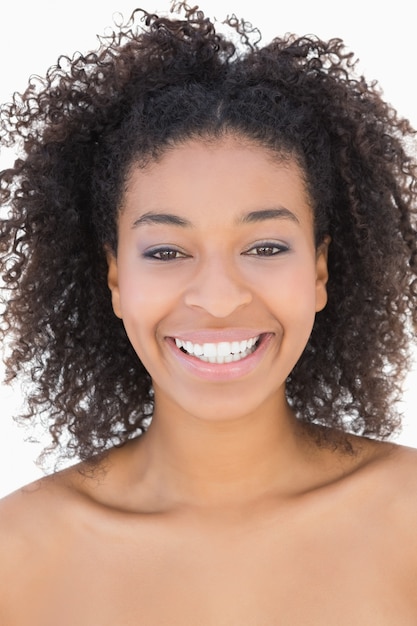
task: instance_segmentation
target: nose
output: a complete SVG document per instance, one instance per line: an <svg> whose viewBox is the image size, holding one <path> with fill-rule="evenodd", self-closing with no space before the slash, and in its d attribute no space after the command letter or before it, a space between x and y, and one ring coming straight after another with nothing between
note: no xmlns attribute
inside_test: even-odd
<svg viewBox="0 0 417 626"><path fill-rule="evenodd" d="M238 309L250 303L253 296L249 286L237 269L230 264L216 260L207 260L187 285L185 295L185 302L187 306L203 309L213 317L222 318L228 317Z"/></svg>

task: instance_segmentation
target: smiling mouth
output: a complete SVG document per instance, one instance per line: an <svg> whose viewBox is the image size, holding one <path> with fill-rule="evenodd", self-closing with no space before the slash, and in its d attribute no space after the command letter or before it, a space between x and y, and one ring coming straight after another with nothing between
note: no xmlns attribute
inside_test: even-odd
<svg viewBox="0 0 417 626"><path fill-rule="evenodd" d="M218 363L218 364L235 362L243 359L255 351L258 346L261 335L258 335L249 339L240 341L209 343L200 344L182 340L175 338L175 344L181 351L202 361L212 363Z"/></svg>

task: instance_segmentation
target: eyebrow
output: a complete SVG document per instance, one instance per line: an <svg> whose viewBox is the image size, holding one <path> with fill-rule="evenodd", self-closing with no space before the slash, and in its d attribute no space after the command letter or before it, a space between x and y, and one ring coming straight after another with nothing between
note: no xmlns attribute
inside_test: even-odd
<svg viewBox="0 0 417 626"><path fill-rule="evenodd" d="M288 219L298 224L299 220L294 213L284 207L264 209L249 212L238 219L238 223L244 224L260 222L275 219ZM157 224L172 225L182 227L193 227L192 222L175 214L149 211L134 221L132 229L144 224Z"/></svg>
<svg viewBox="0 0 417 626"><path fill-rule="evenodd" d="M136 220L134 222L132 227L134 228L143 224L158 224L173 225L183 227L192 227L192 223L188 219L169 213L156 213L151 211L144 214Z"/></svg>
<svg viewBox="0 0 417 626"><path fill-rule="evenodd" d="M294 213L284 207L265 209L249 212L240 218L239 222L244 224L248 223L252 223L264 221L272 219L288 219L296 223L300 223L298 219Z"/></svg>

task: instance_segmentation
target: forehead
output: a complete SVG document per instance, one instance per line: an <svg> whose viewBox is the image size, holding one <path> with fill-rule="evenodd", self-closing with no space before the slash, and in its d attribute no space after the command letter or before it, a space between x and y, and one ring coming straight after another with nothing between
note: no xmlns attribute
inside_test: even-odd
<svg viewBox="0 0 417 626"><path fill-rule="evenodd" d="M289 154L279 154L248 140L232 136L214 140L192 139L167 150L157 161L151 161L144 167L133 164L128 176L121 208L123 212L133 213L137 216L150 211L170 210L188 217L201 213L225 219L240 212L283 206L296 213L297 217L303 219L307 214L311 217L312 205L306 186L304 173L296 159Z"/></svg>

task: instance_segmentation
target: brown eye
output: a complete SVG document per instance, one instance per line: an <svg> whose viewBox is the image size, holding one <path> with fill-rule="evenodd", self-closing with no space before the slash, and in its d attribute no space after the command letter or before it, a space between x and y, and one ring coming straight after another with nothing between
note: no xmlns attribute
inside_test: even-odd
<svg viewBox="0 0 417 626"><path fill-rule="evenodd" d="M264 244L255 246L246 252L247 255L255 256L268 257L274 256L284 252L288 251L288 247L282 244L272 243Z"/></svg>
<svg viewBox="0 0 417 626"><path fill-rule="evenodd" d="M171 250L163 250L154 254L154 258L159 258L160 260L167 261L174 259L178 257L178 255L177 251Z"/></svg>
<svg viewBox="0 0 417 626"><path fill-rule="evenodd" d="M277 248L261 246L262 247L257 248L257 253L258 255L267 256L271 256L277 253Z"/></svg>
<svg viewBox="0 0 417 626"><path fill-rule="evenodd" d="M172 248L157 248L146 251L143 256L146 258L151 259L168 262L169 261L176 260L182 258L186 258L187 255L176 249Z"/></svg>

